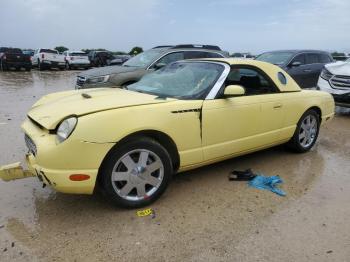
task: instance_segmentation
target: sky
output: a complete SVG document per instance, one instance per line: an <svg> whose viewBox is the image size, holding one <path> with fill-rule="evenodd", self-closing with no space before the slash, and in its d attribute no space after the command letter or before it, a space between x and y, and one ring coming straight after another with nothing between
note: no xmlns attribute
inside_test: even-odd
<svg viewBox="0 0 350 262"><path fill-rule="evenodd" d="M46 0L0 0L0 46L8 46L24 48L53 48L60 45L65 46L72 50L79 50L83 48L105 48L112 51L128 51L135 46L140 46L147 49L157 45L182 44L209 44L218 45L224 50L231 52L249 52L256 54L266 51L282 49L319 49L331 51L343 51L350 52L350 0L344 0L181 0Z"/></svg>

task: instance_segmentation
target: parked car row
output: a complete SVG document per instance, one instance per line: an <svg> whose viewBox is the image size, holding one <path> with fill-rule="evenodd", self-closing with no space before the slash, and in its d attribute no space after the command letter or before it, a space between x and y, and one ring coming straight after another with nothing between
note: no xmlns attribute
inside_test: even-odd
<svg viewBox="0 0 350 262"><path fill-rule="evenodd" d="M221 58L230 57L227 52L222 51L220 47L211 45L189 45L157 46L134 57L127 55L114 55L108 51L91 51L87 54L81 51L66 51L61 54L56 50L40 48L34 51L30 50L21 50L17 48L12 48L0 47L0 68L2 71L14 68L17 70L23 68L28 71L31 70L31 65L38 67L41 70L53 68L57 68L61 70L68 69L72 69L109 66L105 68L96 68L83 72L78 75L75 88L80 89L102 87L108 87L125 86L136 82L144 75L159 69L170 63L180 60L199 58ZM274 64L280 67L290 75L298 84L302 88L313 88L326 91L332 94L337 104L343 106L350 106L350 59L336 63L332 57L328 52L317 50L283 50L279 51L266 52L259 55L254 59ZM247 54L235 53L233 58L251 58Z"/></svg>
<svg viewBox="0 0 350 262"><path fill-rule="evenodd" d="M91 67L98 67L114 65L120 65L132 57L129 55L115 55L108 51L90 51L88 54L82 51L66 51L61 54L56 50L52 49L41 48L34 50L22 50L18 48L14 48L0 47L0 69L3 71L13 68L17 70L24 68L28 71L30 71L32 67L36 67L40 70L55 68L62 70L67 69L76 69L80 68L87 69Z"/></svg>

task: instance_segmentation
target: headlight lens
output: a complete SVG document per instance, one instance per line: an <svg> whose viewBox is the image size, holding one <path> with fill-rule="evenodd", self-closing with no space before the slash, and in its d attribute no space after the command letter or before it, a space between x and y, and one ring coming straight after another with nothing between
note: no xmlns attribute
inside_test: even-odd
<svg viewBox="0 0 350 262"><path fill-rule="evenodd" d="M68 118L63 121L62 121L57 130L57 139L59 143L63 142L64 141L70 136L74 129L77 123L77 118L75 117L72 117Z"/></svg>
<svg viewBox="0 0 350 262"><path fill-rule="evenodd" d="M89 78L87 80L88 83L91 84L104 83L108 81L110 76L111 75L104 75L106 76L101 76Z"/></svg>
<svg viewBox="0 0 350 262"><path fill-rule="evenodd" d="M326 80L328 80L334 75L325 68L323 68L321 72L321 76L320 74L321 78L322 78Z"/></svg>

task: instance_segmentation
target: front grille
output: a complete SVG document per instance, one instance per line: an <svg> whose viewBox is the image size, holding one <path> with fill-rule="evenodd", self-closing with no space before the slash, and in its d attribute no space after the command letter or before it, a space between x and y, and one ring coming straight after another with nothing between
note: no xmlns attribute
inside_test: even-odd
<svg viewBox="0 0 350 262"><path fill-rule="evenodd" d="M29 150L29 152L31 152L35 157L37 154L37 149L35 144L31 138L26 134L25 135L25 142Z"/></svg>
<svg viewBox="0 0 350 262"><path fill-rule="evenodd" d="M76 85L82 87L86 81L86 77L78 76L77 79Z"/></svg>
<svg viewBox="0 0 350 262"><path fill-rule="evenodd" d="M337 88L343 89L350 88L350 76L346 76L336 75L330 79L330 84L331 82L332 87Z"/></svg>

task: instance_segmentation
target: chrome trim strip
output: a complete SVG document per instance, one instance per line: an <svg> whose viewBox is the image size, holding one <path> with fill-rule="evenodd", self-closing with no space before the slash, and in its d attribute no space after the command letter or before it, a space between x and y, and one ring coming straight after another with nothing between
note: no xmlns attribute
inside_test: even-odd
<svg viewBox="0 0 350 262"><path fill-rule="evenodd" d="M205 100L214 100L218 93L225 81L229 73L231 68L230 65L227 64L223 62L209 62L214 63L220 64L225 66L225 68L223 72L219 78L216 83L206 97ZM206 61L204 62L208 62L210 61Z"/></svg>

